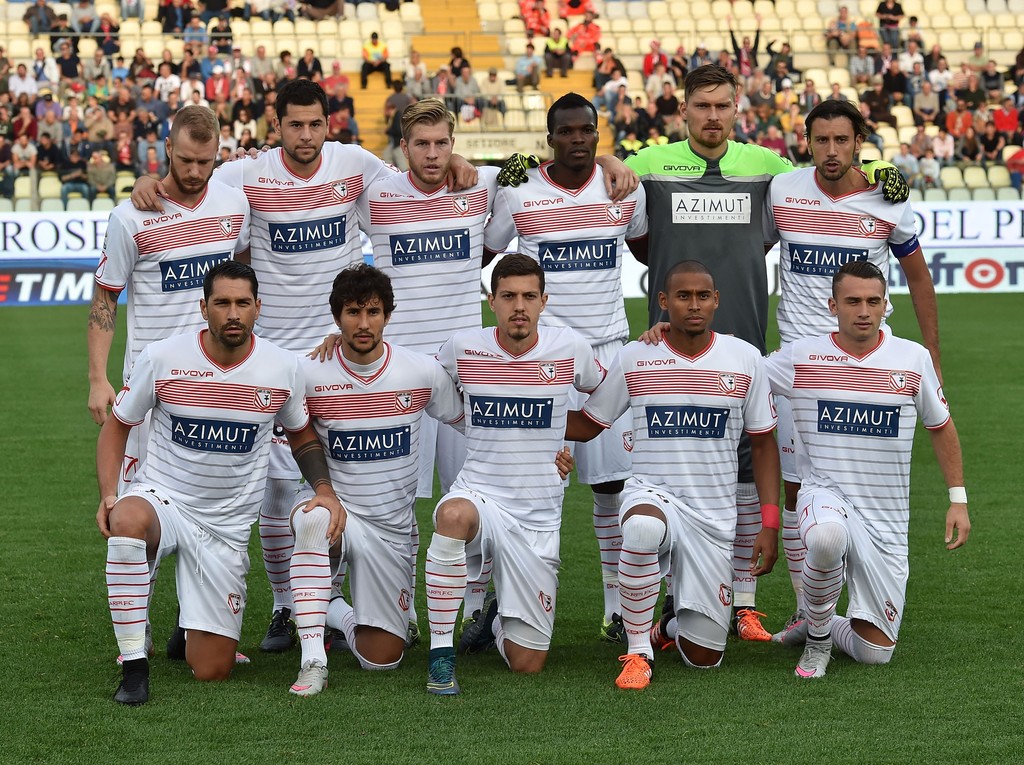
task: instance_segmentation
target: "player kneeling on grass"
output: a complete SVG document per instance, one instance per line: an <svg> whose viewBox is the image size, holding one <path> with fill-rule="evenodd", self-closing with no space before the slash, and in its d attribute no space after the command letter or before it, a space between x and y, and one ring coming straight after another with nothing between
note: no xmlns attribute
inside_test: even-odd
<svg viewBox="0 0 1024 765"><path fill-rule="evenodd" d="M571 412L566 438L589 441L627 411L631 412L633 475L626 481L620 513L623 538L618 570L621 612L629 646L616 685L626 690L647 688L653 675L654 640L660 650L675 642L686 664L699 668L718 667L724 654L731 612L733 571L732 548L736 524L737 448L742 432L750 436L754 478L762 512L763 526L755 540L749 571L756 577L771 571L778 556L779 459L773 434L776 420L762 357L754 345L710 329L719 298L712 275L702 263L686 260L669 269L659 300L670 321L659 345L631 342L621 350L601 385L592 393L580 412ZM671 592L676 610L651 630L662 578L671 573Z"/></svg>
<svg viewBox="0 0 1024 765"><path fill-rule="evenodd" d="M327 660L323 639L325 623L344 632L346 642L365 670L395 669L403 656L413 595L411 534L416 496L422 412L440 421L455 424L463 418L463 401L450 376L434 358L383 341L384 330L396 305L390 278L376 268L362 264L341 271L334 280L329 306L340 332L336 353L328 360L302 360L308 405L318 437L325 444L332 482L342 488L346 517L343 538L331 545L324 532L331 520L325 508L297 508L290 518L296 541L290 564L291 582L302 655L300 673L289 691L300 696L316 695L327 686ZM341 560L347 562L352 605L339 596L329 600L332 578Z"/></svg>
<svg viewBox="0 0 1024 765"><path fill-rule="evenodd" d="M794 427L803 448L797 468L801 482L796 504L800 537L807 551L802 574L806 619L792 626L779 642L805 647L794 673L800 678L824 677L833 644L860 663L884 664L890 661L902 620L908 574L909 475L916 420L919 415L928 431L949 492L950 504L946 515L945 541L950 551L966 543L970 529L959 439L929 353L922 345L895 337L879 328L886 311L886 278L874 264L858 260L842 266L833 278L829 310L839 320L837 333L793 341L767 359L767 368L773 392L788 399L792 407ZM845 580L850 601L846 617L836 616L836 606Z"/></svg>
<svg viewBox="0 0 1024 765"><path fill-rule="evenodd" d="M176 580L182 626L186 631L186 659L198 680L227 680L234 665L245 603L250 529L257 518L268 469L269 449L275 418L291 433L290 444L297 463L315 493L308 505L323 511L330 520L321 528L325 536L338 536L344 513L333 490L323 452L305 410L305 385L297 356L251 334L260 309L256 273L246 265L229 260L211 269L205 277L200 307L208 328L151 343L138 355L129 384L118 395L97 442L97 471L101 499L97 515L98 528L108 541L106 568L109 607L123 663L123 677L113 700L134 706L149 701L149 668L144 647L151 574L162 557L177 552ZM115 494L129 431L151 413L147 459L121 498Z"/></svg>

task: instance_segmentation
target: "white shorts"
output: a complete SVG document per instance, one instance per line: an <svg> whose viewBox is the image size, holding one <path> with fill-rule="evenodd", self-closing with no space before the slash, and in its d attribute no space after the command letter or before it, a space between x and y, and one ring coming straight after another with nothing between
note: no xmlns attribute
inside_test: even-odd
<svg viewBox="0 0 1024 765"><path fill-rule="evenodd" d="M715 538L691 519L693 512L678 498L655 489L628 484L622 495L620 521L630 509L642 504L651 505L661 510L666 519L667 532L665 541L659 549L659 560L661 575L673 574L670 594L674 597L676 612L686 609L705 615L727 632L729 626L733 596L732 585L733 580L732 541Z"/></svg>
<svg viewBox="0 0 1024 765"><path fill-rule="evenodd" d="M610 426L590 442L568 443L576 461L576 473L580 483L591 485L627 479L632 473L631 451L633 446L631 412L627 411ZM594 347L594 354L605 368L609 366L623 346L621 342L615 341ZM589 396L570 387L569 396L569 409L580 410Z"/></svg>
<svg viewBox="0 0 1024 765"><path fill-rule="evenodd" d="M288 439L287 431L275 420L271 442L268 474L268 478L275 479L291 479L300 480L302 476L292 454Z"/></svg>
<svg viewBox="0 0 1024 765"><path fill-rule="evenodd" d="M142 423L131 428L128 435L122 467L118 482L117 491L118 496L124 496L136 474L141 467L147 453L148 439L152 412L148 411Z"/></svg>
<svg viewBox="0 0 1024 765"><path fill-rule="evenodd" d="M471 502L478 512L480 529L476 537L466 545L468 581L478 580L484 560L492 559L492 573L500 616L517 619L540 631L548 643L536 650L548 650L553 632L558 581L560 534L558 530L543 531L524 528L505 508L475 491L463 488L454 490L443 497L438 506L448 500L459 498Z"/></svg>
<svg viewBox="0 0 1024 765"><path fill-rule="evenodd" d="M801 540L806 543L806 532L818 523L837 522L843 525L850 537L850 548L847 556L845 575L849 600L847 616L867 621L878 627L893 641L897 640L905 605L906 586L909 575L909 562L907 556L882 550L875 543L850 502L827 490L816 489L799 492L797 506Z"/></svg>
<svg viewBox="0 0 1024 765"><path fill-rule="evenodd" d="M423 410L421 414L419 437L417 498L431 498L433 494L434 467L436 463L442 494L447 493L464 464L466 456L466 441L464 435L451 426L437 421Z"/></svg>
<svg viewBox="0 0 1024 765"><path fill-rule="evenodd" d="M156 512L160 523L160 540L156 560L177 552L175 571L177 592L180 609L179 625L186 630L198 630L228 637L237 641L240 637L242 620L246 602L246 577L249 567L248 551L235 549L186 517L175 503L156 488L143 484L135 484L124 496L137 496L149 502Z"/></svg>

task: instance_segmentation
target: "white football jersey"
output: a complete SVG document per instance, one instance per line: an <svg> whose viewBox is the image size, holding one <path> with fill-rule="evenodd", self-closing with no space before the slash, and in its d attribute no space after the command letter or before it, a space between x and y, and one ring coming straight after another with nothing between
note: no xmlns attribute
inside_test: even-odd
<svg viewBox="0 0 1024 765"><path fill-rule="evenodd" d="M815 168L803 168L775 177L767 200L766 223L770 230L767 238L780 241L780 266L781 296L776 314L782 342L787 343L802 337L823 335L836 330L836 320L828 310L832 278L842 265L851 261L870 261L890 280L890 249L897 258L905 257L919 248L913 212L909 203L893 204L886 201L878 185L834 199L818 185ZM893 310L889 302L886 317Z"/></svg>
<svg viewBox="0 0 1024 765"><path fill-rule="evenodd" d="M773 393L790 399L796 431L804 448L798 451L798 471L803 488L824 488L848 499L882 549L906 555L911 455L917 416L927 428L941 428L949 422L948 407L927 350L919 344L880 331L879 344L861 358L842 350L831 335L802 339L784 346L766 360Z"/></svg>
<svg viewBox="0 0 1024 765"><path fill-rule="evenodd" d="M118 205L109 217L102 255L95 274L97 286L115 292L128 288L125 355L123 379L127 379L132 366L143 348L151 342L205 327L198 305L205 275L210 269L249 247L249 205L241 191L211 181L203 197L193 209L162 196L164 213L139 211L127 200Z"/></svg>
<svg viewBox="0 0 1024 765"><path fill-rule="evenodd" d="M621 280L622 259L625 255L625 239L638 239L647 233L646 196L642 185L622 202L613 203L605 192L603 171L598 165L588 182L578 189L566 189L556 184L548 174L549 162L526 172L530 180L517 187L498 188L493 215L485 230L484 243L488 250L502 252L514 236L518 236L518 250L539 262L545 273L546 292L550 297L541 319L541 324L575 328L594 346L629 339L629 330L624 307Z"/></svg>
<svg viewBox="0 0 1024 765"><path fill-rule="evenodd" d="M666 340L655 346L633 341L621 349L606 378L584 405L583 412L606 428L627 410L631 411L633 482L640 486L662 489L681 500L694 514L694 520L721 539L733 540L736 522L737 447L742 433L765 433L774 430L776 418L762 358L757 348L735 337L713 333L710 345L694 358L675 350Z"/></svg>
<svg viewBox="0 0 1024 765"><path fill-rule="evenodd" d="M215 179L244 191L250 205L252 221L251 264L259 276L262 311L256 327L261 337L297 353L307 353L335 329L328 302L334 276L343 269L362 261L356 202L374 180L395 173L394 169L359 146L327 142L323 147L319 167L309 179L294 175L285 165L280 147L250 158L224 163L215 172Z"/></svg>
<svg viewBox="0 0 1024 765"><path fill-rule="evenodd" d="M451 378L434 358L386 343L383 358L365 367L346 361L340 353L325 363L307 358L302 360L309 411L326 453L332 479L347 511L372 523L383 534L398 541L407 541L411 532L418 471L419 434L422 411L443 422L456 422L463 417L463 402Z"/></svg>
<svg viewBox="0 0 1024 765"><path fill-rule="evenodd" d="M266 483L271 435L276 417L289 431L301 430L308 422L304 398L305 387L297 356L255 336L250 354L227 370L208 357L200 342L205 330L176 336L148 345L138 357L130 380L118 395L112 413L123 423L135 426L152 410L147 456L132 483L155 485L168 494L188 518L240 551L247 548L252 523L257 519Z"/></svg>
<svg viewBox="0 0 1024 765"><path fill-rule="evenodd" d="M445 186L431 193L419 190L411 173L398 174L375 181L360 204L361 224L373 243L374 265L390 277L395 294L396 306L386 330L389 339L413 350L434 355L442 343L457 331L479 327L481 323L481 273L484 225L491 211L497 184L497 168L480 167L478 184L464 191L450 192Z"/></svg>
<svg viewBox="0 0 1024 765"><path fill-rule="evenodd" d="M584 337L569 328L539 327L537 343L523 354L513 355L500 344L495 327L458 332L442 346L437 358L463 391L467 445L467 460L452 488L469 488L497 501L525 527L537 530L555 530L560 526L563 485L554 462L557 451L562 448L571 387L586 393L594 389L606 374Z"/></svg>

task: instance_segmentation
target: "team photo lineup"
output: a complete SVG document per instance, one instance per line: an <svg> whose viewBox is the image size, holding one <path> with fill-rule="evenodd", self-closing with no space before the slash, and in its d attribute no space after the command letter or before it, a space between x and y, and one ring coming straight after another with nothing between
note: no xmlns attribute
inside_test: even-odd
<svg viewBox="0 0 1024 765"><path fill-rule="evenodd" d="M150 661L164 638L148 617L162 559L173 554L179 620L167 640L167 658L186 661L197 680L224 680L249 657L238 651L246 602L250 529L257 523L273 607L261 651L300 651L290 694L313 697L328 688L328 655L349 651L365 671L394 670L412 644L427 642L426 692L458 696L457 665L495 649L513 673L541 673L552 642L560 582L560 526L569 476L591 488L603 603L593 635L623 648L607 679L623 690L644 690L674 649L688 669L720 667L729 638L777 643L779 670L822 679L834 653L868 665L889 663L899 637L909 573L910 463L916 423L925 425L948 493L944 543L952 551L966 543L970 528L959 438L943 394L936 292L917 237L906 182L888 162L857 162L869 130L860 109L847 101L823 100L804 116L811 166L798 168L768 148L729 139L737 118L737 81L730 71L709 63L687 73L679 111L688 139L646 147L624 159L598 155L599 113L590 99L570 91L553 102L545 115L550 162L514 154L501 169L475 166L459 155L455 117L442 98L421 98L401 112L400 170L357 145L329 141L328 95L312 80L294 79L278 88L274 109L280 146L218 164L220 127L213 109L193 103L176 112L166 141L167 175L141 178L110 216L88 321L89 410L97 425L98 528L107 543L105 577L121 676L113 700L137 706L150 700ZM778 564L792 579L792 618L774 635L763 626L756 585ZM626 257L648 266L649 330L630 338L620 276ZM909 289L922 344L896 336L888 325L891 252ZM768 248L780 246L779 348L768 347ZM122 291L127 293L123 387L106 375ZM442 494L422 538L414 504L434 494L435 470ZM487 266L486 298L495 326L481 327L481 280Z"/></svg>

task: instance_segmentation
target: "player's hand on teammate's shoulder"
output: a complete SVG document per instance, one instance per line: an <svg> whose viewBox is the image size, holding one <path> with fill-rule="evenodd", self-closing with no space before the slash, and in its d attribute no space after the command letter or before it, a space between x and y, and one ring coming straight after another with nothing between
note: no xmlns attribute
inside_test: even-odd
<svg viewBox="0 0 1024 765"><path fill-rule="evenodd" d="M909 198L910 188L902 174L896 166L883 160L876 160L863 164L861 168L869 182L873 184L877 182L881 184L884 198L895 205L904 202Z"/></svg>
<svg viewBox="0 0 1024 765"><path fill-rule="evenodd" d="M109 415L109 409L115 403L116 394L109 382L105 380L100 383L91 384L88 400L88 407L94 420L98 425L102 426Z"/></svg>
<svg viewBox="0 0 1024 765"><path fill-rule="evenodd" d="M658 345L663 337L668 331L670 327L669 322L659 322L652 327L645 331L639 336L638 340L648 345Z"/></svg>
<svg viewBox="0 0 1024 765"><path fill-rule="evenodd" d="M111 536L111 532L109 526L109 516L117 500L116 496L106 496L101 499L96 516L97 525L103 537L108 540Z"/></svg>
<svg viewBox="0 0 1024 765"><path fill-rule="evenodd" d="M258 149L254 147L247 149L240 146L235 149L229 156L227 161L233 161L248 158L255 159L271 149L270 145L265 145Z"/></svg>
<svg viewBox="0 0 1024 765"><path fill-rule="evenodd" d="M325 337L324 341L310 352L307 357L313 359L318 359L322 363L332 359L336 348L342 343L342 337L341 333L334 333Z"/></svg>
<svg viewBox="0 0 1024 765"><path fill-rule="evenodd" d="M605 189L610 199L615 202L619 202L623 200L637 189L639 185L639 176L614 155L602 155L597 158L597 163L601 165L604 171Z"/></svg>
<svg viewBox="0 0 1024 765"><path fill-rule="evenodd" d="M954 550L966 544L971 526L967 505L959 503L951 503L946 515L945 543L948 550Z"/></svg>
<svg viewBox="0 0 1024 765"><path fill-rule="evenodd" d="M555 454L555 464L561 479L564 480L570 475L575 466L575 461L572 454L567 446L562 446L564 447Z"/></svg>
<svg viewBox="0 0 1024 765"><path fill-rule="evenodd" d="M526 155L519 153L515 153L506 160L497 176L498 186L507 187L518 187L521 183L528 182L527 170L539 167L540 159L534 155Z"/></svg>
<svg viewBox="0 0 1024 765"><path fill-rule="evenodd" d="M477 184L479 178L478 169L462 156L453 154L451 159L447 181L447 185L450 191L461 191L471 188Z"/></svg>
<svg viewBox="0 0 1024 765"><path fill-rule="evenodd" d="M130 199L134 207L139 210L153 212L161 212L165 211L159 196L166 195L162 182L147 176L143 176L137 179L134 185Z"/></svg>

